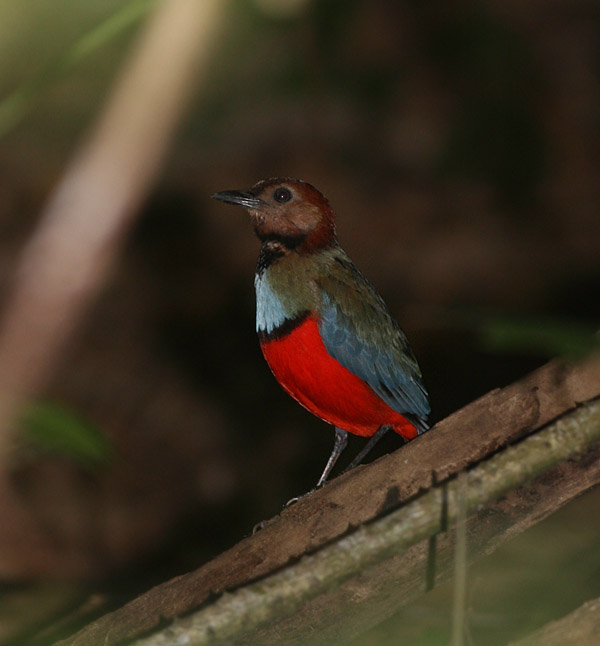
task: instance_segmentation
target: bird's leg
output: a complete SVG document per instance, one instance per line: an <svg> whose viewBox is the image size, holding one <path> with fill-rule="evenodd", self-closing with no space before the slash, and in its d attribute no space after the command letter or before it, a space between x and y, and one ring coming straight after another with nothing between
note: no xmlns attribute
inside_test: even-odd
<svg viewBox="0 0 600 646"><path fill-rule="evenodd" d="M341 454L347 445L347 438L348 434L347 431L335 427L335 436L333 449L320 478L315 488L319 488L324 485L330 472Z"/></svg>
<svg viewBox="0 0 600 646"><path fill-rule="evenodd" d="M392 427L389 425L381 425L378 429L359 453L343 472L343 474L359 465L376 444Z"/></svg>
<svg viewBox="0 0 600 646"><path fill-rule="evenodd" d="M333 449L320 478L314 489L300 496L294 497L286 503L285 507L291 506L293 504L306 497L325 484L328 476L340 455L343 451L347 444L347 432L339 428L335 427L335 436Z"/></svg>

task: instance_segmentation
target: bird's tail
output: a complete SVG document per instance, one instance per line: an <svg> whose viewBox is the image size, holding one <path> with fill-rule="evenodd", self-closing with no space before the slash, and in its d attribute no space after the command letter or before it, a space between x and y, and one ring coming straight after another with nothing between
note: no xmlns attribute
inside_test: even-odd
<svg viewBox="0 0 600 646"><path fill-rule="evenodd" d="M418 436L424 433L430 429L430 424L424 419L415 415L409 414L403 414L417 429Z"/></svg>

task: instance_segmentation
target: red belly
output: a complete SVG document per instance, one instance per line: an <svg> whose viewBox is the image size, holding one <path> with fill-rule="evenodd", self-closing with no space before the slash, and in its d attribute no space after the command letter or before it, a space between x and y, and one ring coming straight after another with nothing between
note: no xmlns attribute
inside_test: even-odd
<svg viewBox="0 0 600 646"><path fill-rule="evenodd" d="M316 320L310 317L289 334L281 338L261 343L262 352L278 382L290 395L309 411L332 425L360 436L372 436L381 425L391 425L396 432L408 440L417 436L417 429L408 420L388 406L367 384L329 355L321 339Z"/></svg>

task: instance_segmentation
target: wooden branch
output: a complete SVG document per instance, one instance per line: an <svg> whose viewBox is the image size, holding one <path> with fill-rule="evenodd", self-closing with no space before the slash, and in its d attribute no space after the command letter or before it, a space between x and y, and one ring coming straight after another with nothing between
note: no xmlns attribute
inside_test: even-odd
<svg viewBox="0 0 600 646"><path fill-rule="evenodd" d="M509 646L563 646L571 644L577 644L577 646L597 646L600 640L600 599L595 599L587 602L577 609L561 619L550 623L521 640L511 642Z"/></svg>
<svg viewBox="0 0 600 646"><path fill-rule="evenodd" d="M337 479L324 489L286 510L258 534L249 537L198 570L161 585L109 615L98 620L62 644L74 646L102 643L108 646L155 629L161 621L187 614L216 595L267 575L296 559L345 534L348 530L373 520L431 487L433 477L438 483L495 453L581 403L600 395L600 366L592 361L575 367L553 362L505 389L493 391L439 423L435 429L392 454ZM394 524L401 517L413 536L398 538L405 551L401 556L368 568L368 577L353 577L301 607L303 612L277 622L270 633L263 631L246 643L271 643L274 635L292 645L307 619L320 630L318 642L311 632L311 643L335 642L382 620L403 602L423 592L427 545L422 540L440 528L444 488L438 488L377 522ZM469 554L492 549L503 540L540 519L600 478L597 459L576 463L563 463L535 482L527 497L511 493L490 512L473 516L468 525ZM452 541L445 535L438 537L438 580L446 575ZM366 536L378 541L367 526L341 540L351 549L347 555L352 564L355 541ZM509 459L502 477L517 485L522 474ZM483 502L475 496L483 487L469 484L469 508ZM394 542L381 548L387 558L399 545ZM342 623L332 602L345 609ZM428 510L433 515L426 523L420 514ZM449 504L453 485L447 484ZM476 468L469 475L469 479L478 477ZM371 551L364 562L373 564ZM321 560L320 553L306 558ZM525 477L532 478L538 471L531 471ZM507 490L499 488L495 496ZM408 547L418 539L421 543Z"/></svg>
<svg viewBox="0 0 600 646"><path fill-rule="evenodd" d="M349 535L271 576L226 595L207 607L153 635L135 642L135 646L167 646L174 643L187 643L199 646L233 643L245 638L269 623L292 614L307 601L336 588L349 578L364 574L370 568L401 554L413 545L442 531L444 524L455 522L460 508L460 481L454 480L446 485L437 487L381 519L360 527ZM468 472L463 490L465 506L468 514L524 484L563 460L579 457L600 441L600 402L594 402L569 414L538 433L507 449ZM279 628L257 639L255 635L248 643L274 643L272 637L279 641L282 636ZM296 638L308 632L305 627L303 631L295 631ZM311 622L312 642L314 643L314 627Z"/></svg>

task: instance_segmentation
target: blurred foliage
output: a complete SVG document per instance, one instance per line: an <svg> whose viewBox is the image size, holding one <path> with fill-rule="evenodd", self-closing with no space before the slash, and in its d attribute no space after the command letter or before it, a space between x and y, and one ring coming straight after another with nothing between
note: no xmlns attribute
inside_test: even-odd
<svg viewBox="0 0 600 646"><path fill-rule="evenodd" d="M595 351L600 350L600 338L597 333L597 326L574 320L532 317L491 316L483 319L479 328L480 336L485 351L522 353L548 357L563 356L572 359L580 359Z"/></svg>
<svg viewBox="0 0 600 646"><path fill-rule="evenodd" d="M156 0L130 0L121 8L98 25L85 33L55 59L42 65L42 69L35 74L30 80L25 81L14 91L0 101L0 137L2 137L19 123L24 118L47 89L89 55L109 43L118 35L141 18Z"/></svg>
<svg viewBox="0 0 600 646"><path fill-rule="evenodd" d="M467 2L462 12L457 12L452 8L443 9L438 16L430 21L431 29L426 38L426 53L436 69L443 71L444 84L459 89L461 106L441 160L440 171L445 176L453 174L482 179L493 184L497 195L514 206L529 202L534 197L533 191L543 172L545 155L542 125L537 114L537 94L532 88L540 89L543 83L537 68L533 48L512 26L492 13L491 8L483 3Z"/></svg>
<svg viewBox="0 0 600 646"><path fill-rule="evenodd" d="M77 414L71 409L51 401L37 401L27 405L22 412L20 420L20 425L32 449L38 452L54 454L68 459L84 467L92 470L106 463L110 457L112 452L109 444L105 437L93 423Z"/></svg>

